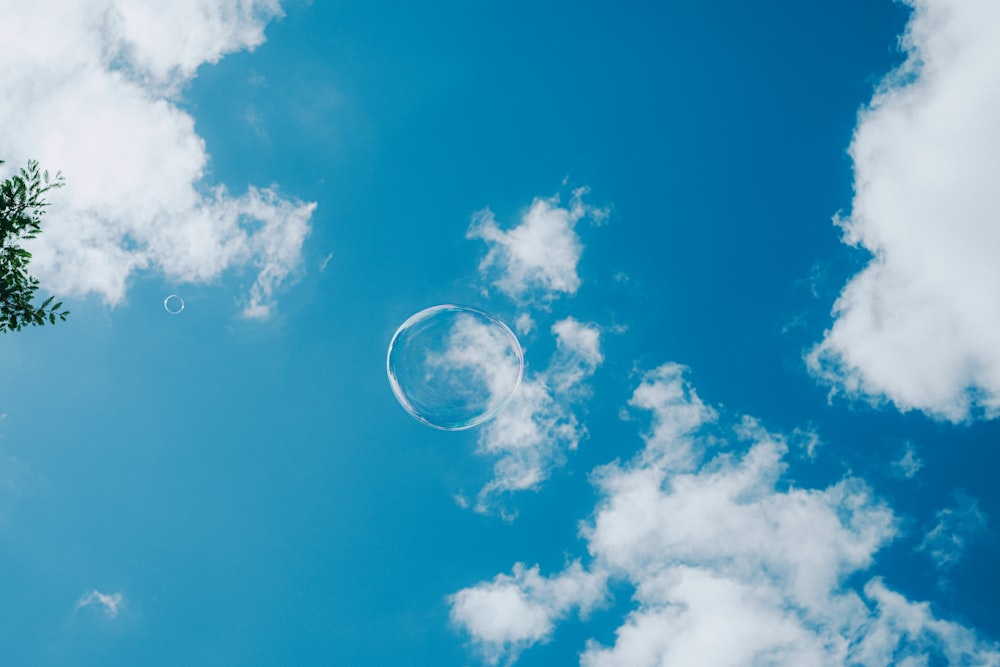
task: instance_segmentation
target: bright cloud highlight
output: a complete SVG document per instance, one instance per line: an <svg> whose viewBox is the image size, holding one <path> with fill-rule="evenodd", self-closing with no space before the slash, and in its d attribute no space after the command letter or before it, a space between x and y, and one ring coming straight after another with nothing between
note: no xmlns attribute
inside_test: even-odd
<svg viewBox="0 0 1000 667"><path fill-rule="evenodd" d="M554 577L541 577L538 566L526 568L521 563L515 564L511 575L499 574L490 582L460 591L449 598L452 623L468 629L489 663L494 664L504 657L512 660L526 647L549 638L554 630L554 623L563 618L574 608L583 616L607 598L604 576L584 571L578 560Z"/></svg>
<svg viewBox="0 0 1000 667"><path fill-rule="evenodd" d="M905 63L887 77L867 108L862 110L850 149L855 171L854 197L849 217L837 219L847 243L867 249L873 256L866 268L849 281L834 306L835 323L808 356L809 366L817 375L849 395L891 401L901 410L920 410L941 419L959 422L977 415L992 418L1000 414L1000 331L1000 272L996 271L1000 248L1000 189L996 185L997 157L1000 153L1000 85L1000 4L986 0L906 0L914 9L901 43L908 54Z"/></svg>
<svg viewBox="0 0 1000 667"><path fill-rule="evenodd" d="M52 204L41 236L31 243L33 268L47 289L63 295L98 294L109 305L124 301L129 279L141 270L154 270L177 282L206 282L229 270L250 269L258 274L244 301L243 315L255 318L266 317L273 307L275 290L298 270L314 204L285 199L274 186L233 194L223 187L208 188L203 180L210 160L192 117L176 105L177 94L202 65L217 62L224 54L261 45L264 25L281 12L277 0L186 0L168 3L148 3L135 0L87 0L71 3L42 0L6 8L0 28L0 97L18 102L0 108L0 141L9 167L36 157L44 167L64 172L68 186L49 197Z"/></svg>
<svg viewBox="0 0 1000 667"><path fill-rule="evenodd" d="M583 196L588 193L588 188L577 188L573 193L568 207L561 206L558 197L535 199L516 227L506 231L499 227L492 212L488 209L475 214L466 237L486 241L489 249L479 268L484 277L491 278L495 287L515 300L530 300L535 296L546 302L561 295L574 295L581 283L577 270L583 247L574 226L585 217L601 223L608 215L608 211L583 203Z"/></svg>

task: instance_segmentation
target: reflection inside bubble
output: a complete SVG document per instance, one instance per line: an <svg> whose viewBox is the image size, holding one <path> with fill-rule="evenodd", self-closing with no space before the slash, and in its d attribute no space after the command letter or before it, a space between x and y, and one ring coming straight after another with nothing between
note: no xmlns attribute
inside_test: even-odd
<svg viewBox="0 0 1000 667"><path fill-rule="evenodd" d="M426 309L412 316L398 328L390 344L387 359L387 371L391 387L398 401L416 419L433 427L446 430L461 430L479 425L493 417L507 404L519 385L523 372L523 355L516 337L506 325L494 316L472 308L447 304Z"/></svg>

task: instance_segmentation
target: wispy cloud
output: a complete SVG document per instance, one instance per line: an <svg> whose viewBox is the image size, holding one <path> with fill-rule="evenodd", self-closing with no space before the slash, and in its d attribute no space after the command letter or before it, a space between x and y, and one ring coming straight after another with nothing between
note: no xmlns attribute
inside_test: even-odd
<svg viewBox="0 0 1000 667"><path fill-rule="evenodd" d="M586 428L574 413L580 402L589 395L586 381L603 361L600 345L600 330L596 325L582 323L570 317L555 323L552 328L557 347L546 369L540 372L528 373L510 403L493 420L482 427L478 441L477 453L496 458L492 479L479 491L475 508L479 513L498 509L509 518L513 515L502 506L502 497L513 492L536 489L549 475L551 470L563 462L567 452L574 450L586 435Z"/></svg>
<svg viewBox="0 0 1000 667"><path fill-rule="evenodd" d="M480 264L480 272L499 290L517 301L549 301L562 295L575 295L581 283L577 269L584 248L574 227L584 217L598 222L607 219L608 211L584 203L583 198L588 192L588 188L579 188L573 192L568 206L561 205L559 198L535 198L517 226L505 231L497 224L494 214L488 209L481 211L474 216L466 237L485 241L489 251Z"/></svg>
<svg viewBox="0 0 1000 667"><path fill-rule="evenodd" d="M259 111L255 107L251 106L246 109L244 115L244 119L253 131L255 135L265 143L270 143L270 138L266 128L266 122Z"/></svg>
<svg viewBox="0 0 1000 667"><path fill-rule="evenodd" d="M297 272L314 205L285 198L274 185L233 195L225 187L212 187L204 178L210 160L203 139L196 133L194 119L177 105L177 97L202 64L217 62L224 54L261 45L265 24L281 12L277 0L185 0L167 3L147 3L130 0L83 0L69 4L52 0L41 0L5 8L0 28L0 57L6 65L0 75L0 98L19 101L0 108L0 140L10 167L31 157L66 174L67 187L53 194L44 234L32 242L33 266L46 288L65 295L98 294L110 305L125 300L129 279L142 270L158 271L173 281L208 281L231 269L252 269L258 276L244 302L244 316L263 317L270 313L277 287Z"/></svg>
<svg viewBox="0 0 1000 667"><path fill-rule="evenodd" d="M124 599L122 593L118 592L110 594L105 594L95 589L81 597L76 604L75 610L79 610L87 607L94 606L102 608L106 615L110 618L116 618L119 612L124 607Z"/></svg>
<svg viewBox="0 0 1000 667"><path fill-rule="evenodd" d="M666 664L747 665L924 664L941 657L961 664L998 664L1000 652L960 625L937 619L926 604L912 602L873 577L859 591L850 584L872 564L874 554L897 535L897 518L862 480L848 477L824 489L799 489L782 481L788 442L748 417L727 429L714 423L716 414L685 380L683 367L669 363L647 374L633 395L631 405L653 415L644 448L629 462L604 465L591 475L600 496L592 518L581 525L590 559L542 582L537 569L516 565L512 576L502 575L460 591L450 598L453 619L490 661L514 660L522 649L551 637L555 624L577 605L585 611L601 599L607 581L626 581L634 587L633 608L622 620L612 646L588 641L579 662L586 667L653 667ZM552 603L549 585L566 592Z"/></svg>
<svg viewBox="0 0 1000 667"><path fill-rule="evenodd" d="M924 465L924 461L919 457L912 443L907 442L901 458L892 464L894 469L905 478L910 479L914 478Z"/></svg>
<svg viewBox="0 0 1000 667"><path fill-rule="evenodd" d="M811 369L841 392L878 401L888 399L902 411L917 409L944 420L961 421L979 415L991 418L1000 414L1000 309L1000 276L995 261L1000 252L1000 191L995 180L1000 149L1000 96L996 82L1000 76L1000 4L993 2L956 2L952 0L907 0L913 11L901 43L908 54L905 63L885 79L869 105L862 110L850 149L855 175L851 215L836 220L843 230L845 242L871 252L871 262L845 286L834 307L835 323L807 358Z"/></svg>
<svg viewBox="0 0 1000 667"><path fill-rule="evenodd" d="M481 513L496 511L509 520L517 514L504 505L503 498L517 491L537 490L555 468L565 462L567 452L575 450L588 433L578 413L583 402L590 394L587 382L603 361L600 326L568 317L555 322L550 329L556 343L556 351L543 371L527 366L524 380L508 406L480 431L477 454L496 458L492 478L479 492L473 509ZM568 205L563 205L559 197L535 198L516 226L508 230L501 229L490 209L475 213L466 238L483 240L489 248L479 267L481 277L521 307L514 326L520 336L533 335L540 327L534 316L548 317L555 299L575 296L581 284L577 269L584 247L575 227L583 219L599 225L608 219L609 208L597 208L583 201L590 189L583 187L573 190Z"/></svg>
<svg viewBox="0 0 1000 667"><path fill-rule="evenodd" d="M969 544L985 531L987 524L987 518L980 508L976 500L963 493L955 493L956 504L955 508L944 508L935 513L933 526L929 528L919 548L929 556L939 570L946 571L955 566L965 553Z"/></svg>

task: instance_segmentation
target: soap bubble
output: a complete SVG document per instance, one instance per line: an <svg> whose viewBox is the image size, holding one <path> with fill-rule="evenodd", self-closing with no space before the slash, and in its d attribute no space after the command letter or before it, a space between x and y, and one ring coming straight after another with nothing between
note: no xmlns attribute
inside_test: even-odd
<svg viewBox="0 0 1000 667"><path fill-rule="evenodd" d="M185 305L183 299L179 296L175 294L170 294L164 301L164 307L167 312L173 315L179 314L184 309Z"/></svg>
<svg viewBox="0 0 1000 667"><path fill-rule="evenodd" d="M517 338L505 324L493 316L472 308L448 304L431 307L412 316L401 325L390 342L387 359L387 372L391 387L398 401L413 417L430 426L444 430L463 430L482 424L497 414L509 401L520 383L523 372L523 356Z"/></svg>

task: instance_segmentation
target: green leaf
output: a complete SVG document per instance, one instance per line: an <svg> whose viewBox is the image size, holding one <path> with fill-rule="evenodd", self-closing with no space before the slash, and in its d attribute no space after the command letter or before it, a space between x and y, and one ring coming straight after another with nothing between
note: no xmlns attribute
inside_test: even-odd
<svg viewBox="0 0 1000 667"><path fill-rule="evenodd" d="M50 296L37 308L32 305L40 282L26 271L33 255L21 246L21 242L35 238L41 231L41 218L47 205L44 195L50 189L62 187L65 183L61 172L51 173L42 169L37 161L31 160L19 172L0 182L0 332L17 331L26 326L54 324L56 317L64 321L69 311L59 312L62 302L52 305L55 296Z"/></svg>

